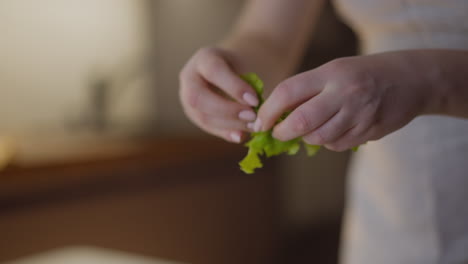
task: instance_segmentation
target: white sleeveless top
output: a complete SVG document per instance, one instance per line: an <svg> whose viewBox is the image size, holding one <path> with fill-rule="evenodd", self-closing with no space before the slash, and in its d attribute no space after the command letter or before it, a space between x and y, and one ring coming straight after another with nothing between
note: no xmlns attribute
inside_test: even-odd
<svg viewBox="0 0 468 264"><path fill-rule="evenodd" d="M437 116L423 116L415 119L410 124L378 141L368 143L357 152L351 164L343 236L341 260L346 264L453 264L468 263L468 120ZM468 0L335 0L338 11L355 31L361 40L361 51L365 54L394 50L425 48L468 49Z"/></svg>

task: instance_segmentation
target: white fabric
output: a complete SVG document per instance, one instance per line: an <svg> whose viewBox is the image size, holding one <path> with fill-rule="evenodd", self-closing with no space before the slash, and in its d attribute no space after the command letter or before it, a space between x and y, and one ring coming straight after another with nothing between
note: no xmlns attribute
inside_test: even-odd
<svg viewBox="0 0 468 264"><path fill-rule="evenodd" d="M360 149L353 159L350 172L347 205L344 225L341 261L345 264L453 264L468 263L468 120L437 116L423 116L417 118L405 127L378 141L369 143ZM361 40L363 53L373 53L394 50L424 48L468 49L468 0L335 0L339 12L358 34Z"/></svg>

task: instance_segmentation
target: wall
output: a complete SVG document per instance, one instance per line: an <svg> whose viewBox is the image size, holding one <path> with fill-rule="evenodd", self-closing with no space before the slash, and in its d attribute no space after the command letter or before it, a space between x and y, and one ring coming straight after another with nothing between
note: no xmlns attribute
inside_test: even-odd
<svg viewBox="0 0 468 264"><path fill-rule="evenodd" d="M63 130L70 124L84 122L89 107L90 87L95 78L103 78L113 83L116 74L137 63L147 51L147 30L144 18L144 0L84 0L80 1L68 0L1 0L0 8L0 134L16 134L20 131L32 130L36 133ZM124 98L116 106L113 113L127 119L136 118L145 110L140 107L146 105ZM127 97L147 98L141 94L131 93L146 93L134 87L128 92Z"/></svg>
<svg viewBox="0 0 468 264"><path fill-rule="evenodd" d="M156 91L158 118L158 131L163 130L172 133L179 131L186 133L200 132L186 118L180 106L178 98L178 73L188 59L192 56L195 51L201 47L214 44L224 36L234 21L237 14L242 6L243 1L218 0L181 0L171 1L157 1L154 11L154 31L157 47L155 56L157 61L156 66L157 86L160 88Z"/></svg>

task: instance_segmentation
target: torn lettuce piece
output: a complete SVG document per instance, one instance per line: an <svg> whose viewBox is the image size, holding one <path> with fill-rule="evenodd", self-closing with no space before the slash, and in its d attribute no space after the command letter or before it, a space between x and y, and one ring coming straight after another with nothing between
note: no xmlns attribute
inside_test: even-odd
<svg viewBox="0 0 468 264"><path fill-rule="evenodd" d="M300 147L299 143L300 139L295 139L283 142L272 137L270 132L271 139L270 144L266 145L264 149L265 151L265 156L270 157L282 154L282 153L286 153L290 155L294 155L295 154L299 151Z"/></svg>
<svg viewBox="0 0 468 264"><path fill-rule="evenodd" d="M310 157L316 155L319 150L320 150L321 146L317 145L312 145L305 143L304 144L305 148L308 156Z"/></svg>
<svg viewBox="0 0 468 264"><path fill-rule="evenodd" d="M299 151L300 147L299 143L300 139L295 139L288 141L283 142L272 137L271 131L267 131L261 132L252 133L252 139L245 144L249 149L247 156L239 163L243 171L249 174L253 173L256 168L261 168L262 166L261 160L259 156L264 155L267 157L270 157L286 153L290 155L294 155Z"/></svg>
<svg viewBox="0 0 468 264"><path fill-rule="evenodd" d="M271 157L285 153L289 155L295 155L300 149L300 143L303 138L298 138L287 141L280 141L272 136L272 130L267 131L251 133L251 139L244 145L249 148L248 153L244 159L239 163L241 170L248 174L254 173L255 169L262 168L263 166L261 156ZM264 101L263 95L264 89L263 81L254 73L248 73L241 76L242 79L252 86L252 88L256 91L259 101L259 105L253 109L257 112ZM308 156L314 156L320 150L321 146L303 143ZM289 111L281 116L277 123L282 121L289 115ZM358 147L352 148L356 152Z"/></svg>
<svg viewBox="0 0 468 264"><path fill-rule="evenodd" d="M259 99L263 99L264 85L263 81L254 73L248 73L241 76L241 78L249 84L256 92Z"/></svg>
<svg viewBox="0 0 468 264"><path fill-rule="evenodd" d="M259 153L254 150L255 149L250 148L247 155L239 164L241 168L241 170L247 174L251 174L254 173L255 169L264 167L259 157Z"/></svg>
<svg viewBox="0 0 468 264"><path fill-rule="evenodd" d="M257 107L253 107L256 112L264 102L263 94L264 90L264 85L263 81L259 78L257 74L253 73L249 73L239 76L250 85L255 91L259 100L259 104Z"/></svg>

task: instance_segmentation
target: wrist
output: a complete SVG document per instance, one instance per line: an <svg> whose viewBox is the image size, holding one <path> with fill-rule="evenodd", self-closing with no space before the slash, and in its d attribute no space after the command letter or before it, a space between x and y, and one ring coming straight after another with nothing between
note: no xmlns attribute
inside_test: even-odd
<svg viewBox="0 0 468 264"><path fill-rule="evenodd" d="M218 46L233 55L231 59L233 66L239 73L255 72L264 80L266 90L275 86L291 74L292 74L296 67L296 63L283 48L268 37L261 33L249 32L239 32L230 34L226 38L219 42Z"/></svg>
<svg viewBox="0 0 468 264"><path fill-rule="evenodd" d="M447 96L448 86L441 61L438 60L437 57L425 56L427 60L424 60L423 63L426 66L423 69L425 80L424 85L428 91L426 95L425 101L425 105L424 114L447 114Z"/></svg>
<svg viewBox="0 0 468 264"><path fill-rule="evenodd" d="M405 86L419 90L418 96L420 101L416 99L420 107L419 115L444 114L446 87L445 79L441 63L435 55L429 50L409 50L407 51L401 51L399 58L401 59L400 64L401 75L400 79L405 80Z"/></svg>
<svg viewBox="0 0 468 264"><path fill-rule="evenodd" d="M284 46L283 43L278 43L274 38L263 32L247 31L234 30L225 38L219 43L223 48L244 51L251 53L248 55L257 55L265 57L272 57L279 61L286 61L290 60L287 47Z"/></svg>

